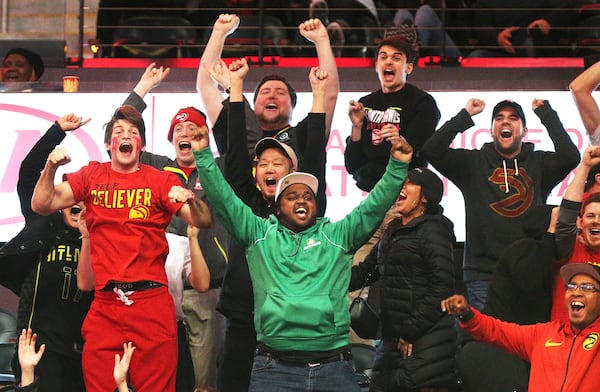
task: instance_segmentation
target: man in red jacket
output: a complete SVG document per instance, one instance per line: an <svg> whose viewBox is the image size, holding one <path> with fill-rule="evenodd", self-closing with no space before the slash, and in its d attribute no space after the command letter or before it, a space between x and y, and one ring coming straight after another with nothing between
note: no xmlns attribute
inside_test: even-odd
<svg viewBox="0 0 600 392"><path fill-rule="evenodd" d="M459 318L461 327L471 334L474 338L497 346L530 362L531 366L529 385L529 391L572 391L585 392L597 391L600 381L600 264L580 262L563 266L559 272L566 283L565 304L569 314L569 325L560 320L530 325L521 325L504 322L481 313L469 305L465 297L461 295L455 295L442 301L442 310Z"/></svg>

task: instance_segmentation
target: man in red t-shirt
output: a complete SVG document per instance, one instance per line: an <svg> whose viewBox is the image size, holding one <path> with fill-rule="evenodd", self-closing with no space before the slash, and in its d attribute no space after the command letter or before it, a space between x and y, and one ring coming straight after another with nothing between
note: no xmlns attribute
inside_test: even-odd
<svg viewBox="0 0 600 392"><path fill-rule="evenodd" d="M119 108L105 127L111 133L110 144L105 147L111 151L111 161L104 163L93 162L74 173L66 175L64 182L54 185L54 178L58 167L71 161L66 149L57 148L50 155L34 191L32 207L35 212L46 215L81 201L85 203L87 225L90 237L82 240L89 241L90 257L95 277L95 297L82 329L84 339L83 366L87 392L103 392L114 389L114 381L112 376L114 355L122 351L123 343L131 341L136 347L136 355L130 366L130 382L136 389L146 391L174 391L177 360L177 337L174 304L168 290L164 265L168 249L164 231L174 213L196 227L208 227L212 221L207 205L195 198L193 192L181 186L176 176L139 163L140 152L145 141L145 127L140 112L127 105Z"/></svg>

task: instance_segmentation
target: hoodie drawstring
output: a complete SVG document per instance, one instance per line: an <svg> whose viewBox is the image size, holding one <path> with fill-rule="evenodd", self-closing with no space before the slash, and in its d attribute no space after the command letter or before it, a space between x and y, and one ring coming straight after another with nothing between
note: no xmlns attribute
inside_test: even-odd
<svg viewBox="0 0 600 392"><path fill-rule="evenodd" d="M504 177L505 189L505 193L509 193L509 189L508 176L506 162L505 160L502 161L503 165ZM518 162L516 158L513 159L513 160L515 168L515 176L519 176L519 171Z"/></svg>
<svg viewBox="0 0 600 392"><path fill-rule="evenodd" d="M503 169L505 186L505 193L509 193L508 175L507 171L506 162L505 160L502 161L503 165Z"/></svg>

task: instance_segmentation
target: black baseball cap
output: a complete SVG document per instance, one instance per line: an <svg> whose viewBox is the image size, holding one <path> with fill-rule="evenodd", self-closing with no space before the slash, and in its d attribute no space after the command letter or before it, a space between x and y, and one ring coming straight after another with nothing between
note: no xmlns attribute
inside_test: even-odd
<svg viewBox="0 0 600 392"><path fill-rule="evenodd" d="M493 110L492 119L492 123L493 121L496 116L502 109L506 107L510 107L514 108L517 114L520 118L522 120L523 126L524 128L526 125L526 121L524 113L522 107L517 103L511 100L504 100L495 105L495 106Z"/></svg>

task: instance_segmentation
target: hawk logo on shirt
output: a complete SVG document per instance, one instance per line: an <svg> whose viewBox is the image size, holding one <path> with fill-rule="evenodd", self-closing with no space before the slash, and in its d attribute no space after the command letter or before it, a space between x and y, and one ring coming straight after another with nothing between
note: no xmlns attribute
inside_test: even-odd
<svg viewBox="0 0 600 392"><path fill-rule="evenodd" d="M595 332L591 332L584 340L582 346L584 350L588 351L592 349L596 344L600 335Z"/></svg>
<svg viewBox="0 0 600 392"><path fill-rule="evenodd" d="M492 174L488 179L493 184L498 185L499 189L506 195L503 199L489 204L490 208L500 216L512 218L519 216L529 209L532 206L534 198L534 189L533 182L524 168L519 168L518 175L513 168L506 168L506 173L507 177L505 177L505 170L502 168L496 168Z"/></svg>
<svg viewBox="0 0 600 392"><path fill-rule="evenodd" d="M147 220L150 214L149 208L143 205L137 205L133 207L132 207L129 212L129 219L136 220Z"/></svg>

